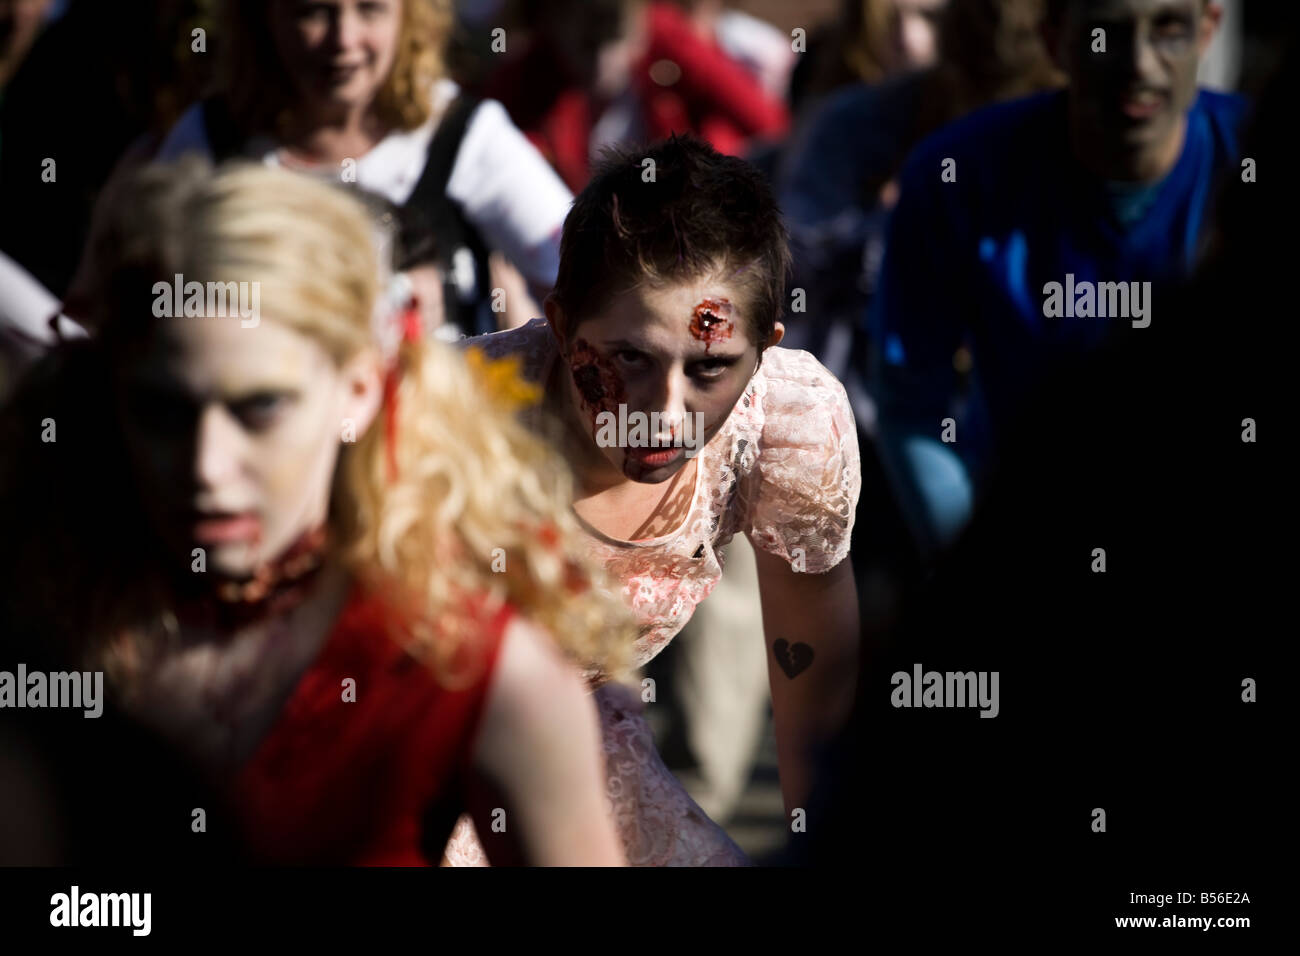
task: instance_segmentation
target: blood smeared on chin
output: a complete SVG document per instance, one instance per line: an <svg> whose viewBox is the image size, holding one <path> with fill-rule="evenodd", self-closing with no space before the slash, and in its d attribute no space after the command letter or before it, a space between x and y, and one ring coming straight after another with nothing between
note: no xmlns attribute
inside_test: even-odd
<svg viewBox="0 0 1300 956"><path fill-rule="evenodd" d="M734 331L734 323L731 319L732 311L731 303L726 298L705 298L694 308L689 328L693 337L704 343L706 354L711 345L726 341L731 337Z"/></svg>
<svg viewBox="0 0 1300 956"><path fill-rule="evenodd" d="M573 380L585 408L597 416L601 412L615 413L617 406L625 401L624 384L610 360L596 350L584 339L577 339L574 344L569 359Z"/></svg>

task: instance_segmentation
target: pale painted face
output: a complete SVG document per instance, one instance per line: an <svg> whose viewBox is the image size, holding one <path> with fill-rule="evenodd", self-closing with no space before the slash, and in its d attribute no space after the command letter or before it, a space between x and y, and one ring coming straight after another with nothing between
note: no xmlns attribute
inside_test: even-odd
<svg viewBox="0 0 1300 956"><path fill-rule="evenodd" d="M568 336L566 396L606 461L627 477L638 482L657 483L669 479L689 461L687 442L697 449L707 443L722 427L758 366L760 348L751 338L743 308L747 299L738 285L714 276L667 286L644 286L616 297L598 316L580 322ZM601 430L602 412L618 417L622 405L625 415L639 414L647 422L658 422L658 428L647 428L647 443L609 444ZM557 307L548 300L548 316ZM628 436L636 420L629 417Z"/></svg>
<svg viewBox="0 0 1300 956"><path fill-rule="evenodd" d="M396 61L402 18L402 0L272 0L269 16L272 37L283 64L308 110L365 109L372 104Z"/></svg>
<svg viewBox="0 0 1300 956"><path fill-rule="evenodd" d="M1216 29L1219 6L1195 0L1099 0L1071 4L1063 33L1063 63L1071 81L1071 97L1088 139L1096 141L1105 154L1134 157L1127 164L1136 169L1161 168L1181 144L1186 113L1197 96L1197 70ZM1099 38L1105 38L1105 53L1099 52Z"/></svg>
<svg viewBox="0 0 1300 956"><path fill-rule="evenodd" d="M365 351L340 369L316 341L265 316L257 327L244 328L237 318L174 318L160 320L143 349L118 373L118 405L134 475L150 523L173 559L191 568L194 548L203 548L207 573L238 579L251 576L260 564L275 558L326 518L333 476L342 441L360 438L377 412L382 372L373 352Z"/></svg>

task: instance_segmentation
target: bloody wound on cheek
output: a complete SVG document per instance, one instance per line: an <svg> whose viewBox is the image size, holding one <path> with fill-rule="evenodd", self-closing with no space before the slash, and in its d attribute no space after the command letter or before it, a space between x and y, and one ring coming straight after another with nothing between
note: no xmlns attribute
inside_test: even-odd
<svg viewBox="0 0 1300 956"><path fill-rule="evenodd" d="M730 338L734 330L734 324L731 319L732 307L726 298L706 298L695 307L690 324L690 331L693 337L705 343L706 354L711 345L726 341Z"/></svg>
<svg viewBox="0 0 1300 956"><path fill-rule="evenodd" d="M574 383L585 405L596 414L605 411L614 412L615 406L625 400L622 382L611 362L587 343L585 339L578 339L574 344L570 357L570 365Z"/></svg>

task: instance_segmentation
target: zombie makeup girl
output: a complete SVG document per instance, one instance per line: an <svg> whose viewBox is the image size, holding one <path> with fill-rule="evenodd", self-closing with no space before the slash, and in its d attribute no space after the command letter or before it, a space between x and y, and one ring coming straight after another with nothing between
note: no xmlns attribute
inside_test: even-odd
<svg viewBox="0 0 1300 956"><path fill-rule="evenodd" d="M843 387L809 354L779 348L788 250L777 206L761 174L742 160L721 155L696 139L675 137L644 150L610 151L566 218L556 290L545 302L546 320L475 341L490 355L515 356L546 396L527 422L563 453L577 479L574 509L586 536L586 550L619 583L640 627L633 662L646 664L675 636L720 578L727 541L745 534L756 547L783 794L788 811L802 805L811 785L811 753L851 712L859 617L856 591L847 556L861 477L856 429ZM610 685L598 691L611 798L625 849L633 865L728 865L748 862L734 843L699 809L658 757L638 699ZM635 441L603 442L597 418L613 411L658 422ZM482 863L472 826L463 819L447 852L452 863ZM683 425L698 416L703 434L699 455L686 455ZM641 179L647 160L655 161L655 182Z"/></svg>

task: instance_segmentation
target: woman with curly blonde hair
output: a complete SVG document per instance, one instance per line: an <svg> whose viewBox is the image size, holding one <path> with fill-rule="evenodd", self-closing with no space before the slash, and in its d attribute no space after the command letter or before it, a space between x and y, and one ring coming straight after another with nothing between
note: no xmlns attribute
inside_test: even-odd
<svg viewBox="0 0 1300 956"><path fill-rule="evenodd" d="M612 865L623 860L603 796L596 712L573 665L617 677L629 642L620 605L579 557L566 469L515 422L510 398L488 388L448 346L422 339L414 316L386 307L383 233L356 199L308 178L245 163L213 169L192 159L173 167L147 167L125 183L100 234L93 338L64 345L33 371L6 410L6 465L0 477L8 540L27 540L6 612L10 626L50 634L67 659L106 673L115 703L180 746L225 790L257 858L286 863L410 864L436 862L457 815L465 809L496 837L487 848L497 862ZM57 422L57 444L36 439L46 418Z"/></svg>
<svg viewBox="0 0 1300 956"><path fill-rule="evenodd" d="M538 300L552 287L558 265L559 231L573 195L513 123L500 103L466 96L446 74L444 55L453 19L450 0L222 0L216 40L221 64L218 93L187 111L165 139L156 158L167 161L191 151L220 160L240 156L359 186L413 210L444 249L447 261L448 334L482 332L527 319L529 293ZM491 289L516 287L520 294L508 296L505 314L492 311ZM422 292L425 300L443 296L433 283Z"/></svg>

